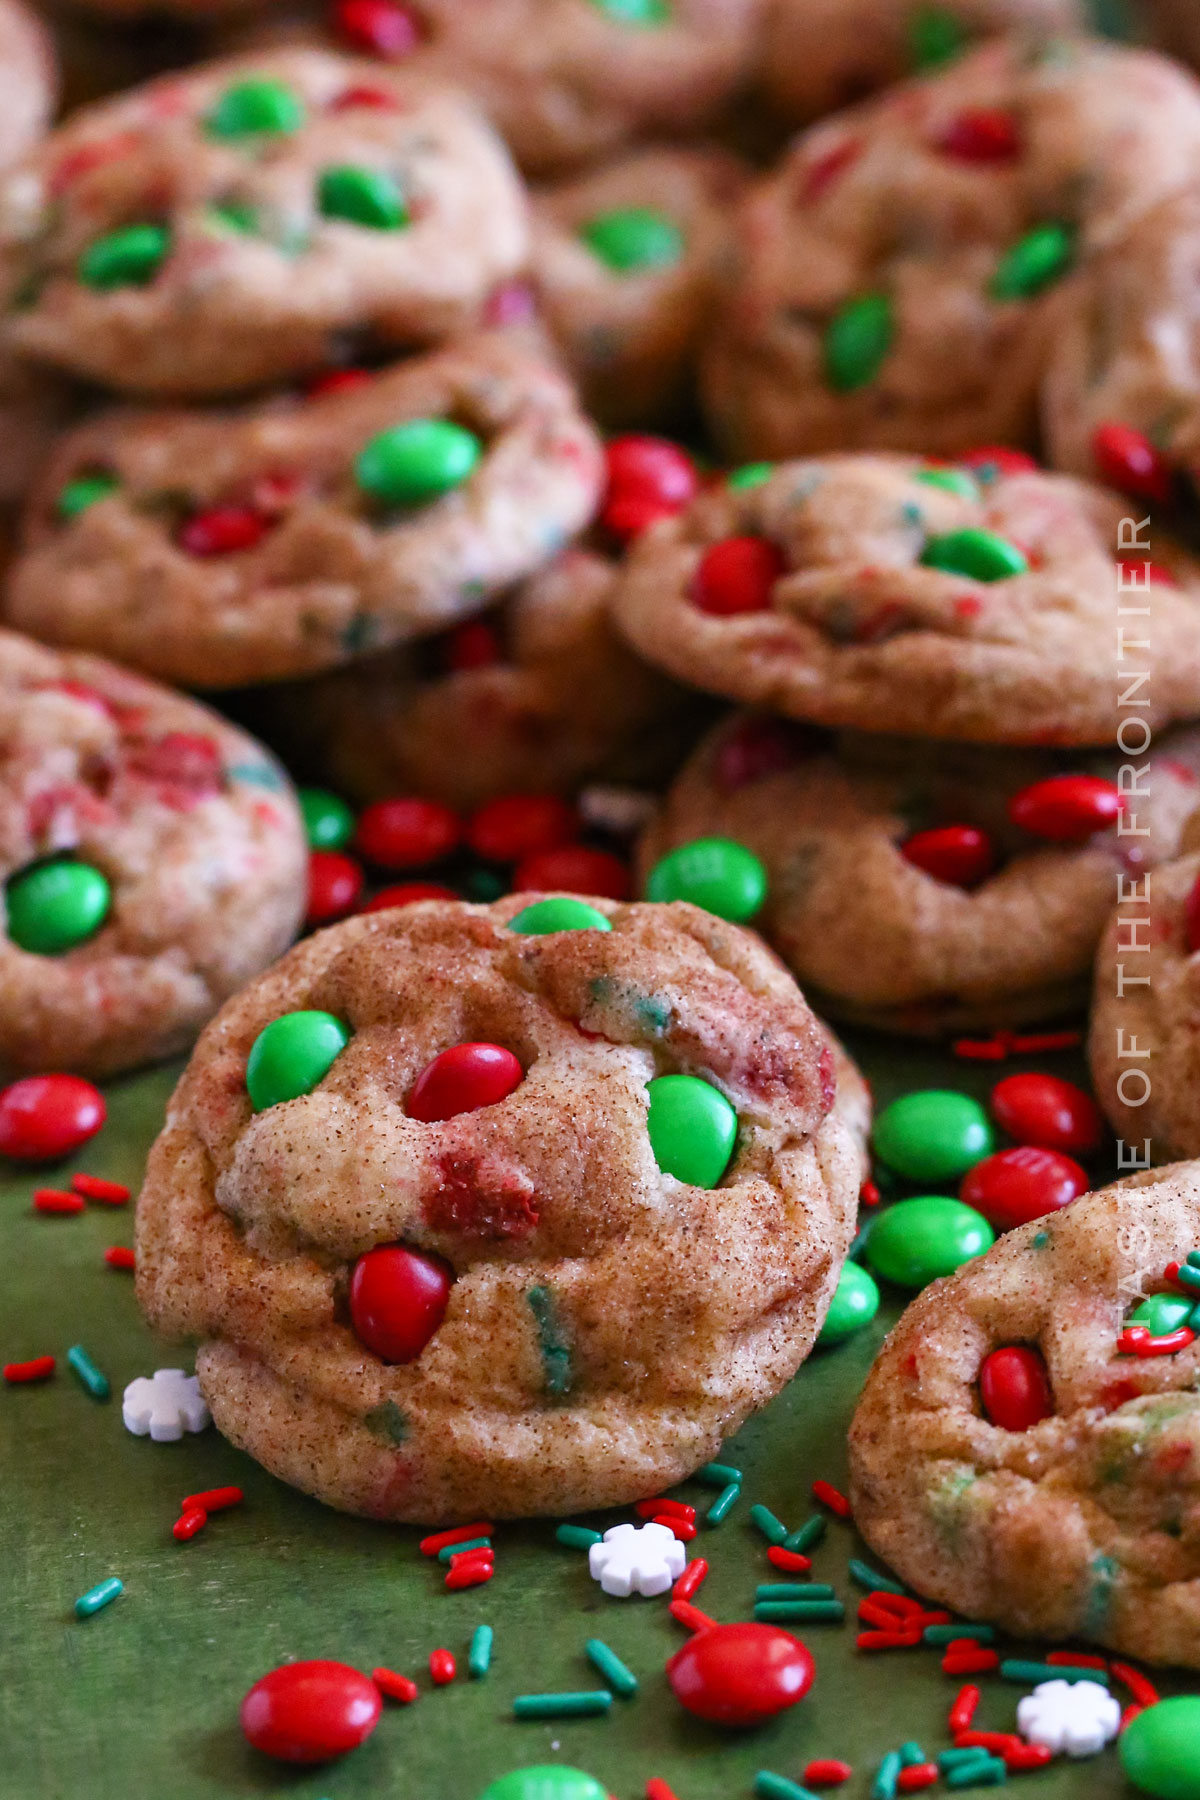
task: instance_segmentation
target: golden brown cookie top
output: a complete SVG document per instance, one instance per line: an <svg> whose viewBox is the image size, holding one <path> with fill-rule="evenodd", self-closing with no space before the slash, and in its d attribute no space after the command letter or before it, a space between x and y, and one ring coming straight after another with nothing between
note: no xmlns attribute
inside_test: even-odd
<svg viewBox="0 0 1200 1800"><path fill-rule="evenodd" d="M390 69L318 50L290 50L199 66L82 109L0 182L0 281L6 296L8 342L22 354L131 392L202 396L235 391L327 367L347 334L387 346L436 343L479 322L492 286L513 276L528 252L524 193L502 143L465 98Z"/></svg>
<svg viewBox="0 0 1200 1800"><path fill-rule="evenodd" d="M819 724L929 736L1012 744L1096 745L1116 741L1118 674L1151 665L1151 719L1194 714L1200 701L1200 578L1192 558L1164 534L1154 531L1151 550L1119 547L1129 507L1107 491L1038 470L1004 453L971 469L943 469L900 457L849 455L785 464L735 477L635 543L613 597L616 621L642 655L682 679ZM1131 613L1127 637L1151 638L1150 652L1117 649L1119 578ZM1126 522L1125 544L1148 541Z"/></svg>

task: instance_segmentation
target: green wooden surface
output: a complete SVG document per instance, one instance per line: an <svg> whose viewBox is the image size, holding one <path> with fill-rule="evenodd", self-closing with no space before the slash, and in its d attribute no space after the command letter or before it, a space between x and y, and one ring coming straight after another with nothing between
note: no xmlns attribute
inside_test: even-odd
<svg viewBox="0 0 1200 1800"><path fill-rule="evenodd" d="M592 1770L620 1800L641 1796L647 1775L664 1776L683 1800L738 1800L764 1766L796 1779L812 1755L845 1755L856 1767L844 1794L864 1797L881 1754L915 1736L930 1752L946 1746L945 1710L957 1684L941 1674L935 1651L856 1656L851 1623L806 1630L819 1670L811 1697L770 1726L750 1735L725 1735L686 1716L669 1693L662 1669L683 1636L660 1601L606 1599L587 1576L585 1555L556 1546L551 1523L501 1528L491 1586L449 1596L436 1566L418 1556L416 1532L342 1518L280 1485L211 1432L169 1446L131 1437L120 1424L120 1391L130 1379L174 1360L140 1323L131 1278L104 1266L104 1247L132 1240L132 1211L92 1205L84 1217L41 1218L28 1210L35 1179L25 1174L0 1181L0 1359L17 1360L83 1343L112 1379L113 1401L97 1405L64 1367L46 1387L0 1389L0 1576L6 1601L0 1632L0 1794L7 1800L213 1800L278 1793L294 1800L475 1800L491 1777L527 1763L561 1759ZM713 1569L699 1601L718 1618L749 1617L757 1581L769 1578L764 1545L747 1520L750 1503L762 1500L793 1526L810 1513L810 1480L843 1478L845 1426L885 1324L809 1362L788 1390L727 1447L748 1476L743 1500L724 1525L696 1540ZM367 1669L381 1663L420 1677L423 1694L411 1709L391 1707L364 1749L322 1770L290 1772L252 1754L237 1732L238 1703L250 1683L281 1660L331 1656ZM641 1693L600 1720L541 1725L513 1722L510 1701L520 1691L598 1686L582 1646L601 1635L641 1677ZM171 1085L173 1071L157 1071L110 1090L110 1124L74 1164L136 1184ZM855 1046L882 1102L898 1091L934 1084L985 1089L1005 1068L956 1063L939 1053L862 1040ZM1114 1755L1017 1779L1043 1800L1097 1800L1126 1792ZM185 1492L229 1481L245 1487L245 1507L215 1518L191 1544L176 1545L170 1529ZM833 1520L813 1572L853 1601L845 1559L861 1545ZM74 1597L111 1573L125 1581L125 1596L85 1624L72 1617ZM493 1670L483 1683L466 1679L467 1642L480 1621L495 1627ZM981 1723L1010 1729L1020 1690L986 1679ZM429 1651L444 1644L460 1658L460 1680L433 1691L424 1670ZM680 1494L699 1501L712 1494L691 1483Z"/></svg>

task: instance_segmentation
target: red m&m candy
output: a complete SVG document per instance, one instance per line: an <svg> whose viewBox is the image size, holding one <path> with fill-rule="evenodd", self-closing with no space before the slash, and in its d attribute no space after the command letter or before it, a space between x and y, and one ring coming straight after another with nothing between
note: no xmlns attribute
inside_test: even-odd
<svg viewBox="0 0 1200 1800"><path fill-rule="evenodd" d="M390 60L401 60L411 54L420 43L421 33L416 16L411 9L395 0L336 0L332 13L332 22L337 33L353 48Z"/></svg>
<svg viewBox="0 0 1200 1800"><path fill-rule="evenodd" d="M382 890L366 903L361 910L365 912L383 911L427 900L456 900L460 897L450 888L441 884L416 881L393 885Z"/></svg>
<svg viewBox="0 0 1200 1800"><path fill-rule="evenodd" d="M515 863L538 852L556 848L572 840L578 834L578 819L574 809L556 794L514 794L501 797L480 807L467 822L467 838L471 848L484 860L502 863Z"/></svg>
<svg viewBox="0 0 1200 1800"><path fill-rule="evenodd" d="M0 1090L0 1155L25 1162L53 1161L64 1157L94 1136L105 1122L106 1108L103 1096L90 1082L73 1075L59 1073L23 1078Z"/></svg>
<svg viewBox="0 0 1200 1800"><path fill-rule="evenodd" d="M937 141L937 148L954 159L977 163L1001 163L1015 160L1020 154L1021 146L1018 122L1012 114L1001 109L977 108L965 110L952 119Z"/></svg>
<svg viewBox="0 0 1200 1800"><path fill-rule="evenodd" d="M268 522L262 514L249 507L228 505L214 508L194 515L180 526L178 537L179 546L194 557L209 557L233 554L249 550L258 544L267 531Z"/></svg>
<svg viewBox="0 0 1200 1800"><path fill-rule="evenodd" d="M784 572L785 564L781 552L769 541L761 537L745 535L727 538L712 545L703 555L694 578L691 594L694 605L703 612L715 616L731 616L770 610L774 585Z"/></svg>
<svg viewBox="0 0 1200 1800"><path fill-rule="evenodd" d="M910 863L938 881L965 889L977 886L991 873L996 861L995 850L987 834L973 827L964 825L948 825L915 833L900 845L900 854Z"/></svg>
<svg viewBox="0 0 1200 1800"><path fill-rule="evenodd" d="M518 864L513 877L513 891L562 892L585 895L596 895L619 901L629 898L630 874L622 860L610 852L582 845L566 845L529 855Z"/></svg>
<svg viewBox="0 0 1200 1800"><path fill-rule="evenodd" d="M423 1122L437 1122L498 1103L512 1093L524 1079L524 1070L518 1058L509 1050L493 1043L473 1042L454 1046L440 1053L421 1071L410 1093L406 1109L409 1116Z"/></svg>
<svg viewBox="0 0 1200 1800"><path fill-rule="evenodd" d="M688 504L699 488L696 467L689 455L669 440L646 435L631 434L612 439L606 450L608 487L601 514L602 525L623 542L628 542L658 520L675 514Z"/></svg>
<svg viewBox="0 0 1200 1800"><path fill-rule="evenodd" d="M458 817L446 806L422 798L400 796L374 803L366 808L359 819L356 839L358 848L372 862L386 869L404 869L425 867L441 860L457 847L462 834Z"/></svg>
<svg viewBox="0 0 1200 1800"><path fill-rule="evenodd" d="M1092 440L1092 451L1098 475L1102 481L1126 493L1162 504L1171 501L1172 477L1169 465L1144 434L1117 421L1106 421L1096 428Z"/></svg>
<svg viewBox="0 0 1200 1800"><path fill-rule="evenodd" d="M295 1764L314 1764L330 1760L359 1746L378 1724L383 1700L373 1681L352 1667L333 1661L315 1660L283 1665L262 1678L245 1694L240 1713L242 1730L252 1746L267 1755Z"/></svg>
<svg viewBox="0 0 1200 1800"><path fill-rule="evenodd" d="M1086 1171L1073 1158L1030 1144L999 1151L976 1164L967 1174L960 1187L960 1199L983 1214L997 1230L1005 1231L1058 1210L1088 1190L1090 1182Z"/></svg>
<svg viewBox="0 0 1200 1800"><path fill-rule="evenodd" d="M1100 777L1068 774L1049 778L1020 790L1009 800L1008 811L1013 824L1033 835L1057 842L1081 842L1096 833L1110 828L1116 821L1122 809L1122 798L1117 785Z"/></svg>
<svg viewBox="0 0 1200 1800"><path fill-rule="evenodd" d="M1088 1153L1098 1148L1103 1138L1103 1121L1095 1102L1082 1089L1060 1078L1038 1073L1024 1073L1003 1078L991 1092L992 1115L1007 1134L1021 1142L1068 1153Z"/></svg>
<svg viewBox="0 0 1200 1800"><path fill-rule="evenodd" d="M1054 1413L1054 1400L1045 1363L1037 1351L1027 1346L1006 1346L991 1353L984 1361L979 1374L980 1395L985 1414L992 1423L1008 1431L1023 1432Z"/></svg>
<svg viewBox="0 0 1200 1800"><path fill-rule="evenodd" d="M317 850L310 853L308 895L306 922L313 927L344 917L354 910L361 895L364 883L363 871L355 860L337 851Z"/></svg>
<svg viewBox="0 0 1200 1800"><path fill-rule="evenodd" d="M357 1336L364 1345L387 1364L405 1364L418 1358L443 1321L453 1281L453 1272L441 1258L417 1252L400 1244L373 1249L359 1258L352 1275L349 1298L352 1323Z"/></svg>
<svg viewBox="0 0 1200 1800"><path fill-rule="evenodd" d="M814 1673L813 1659L803 1643L778 1627L752 1622L713 1625L700 1630L672 1656L667 1665L667 1677L677 1698L688 1711L710 1722L731 1727L754 1727L796 1703L811 1689Z"/></svg>

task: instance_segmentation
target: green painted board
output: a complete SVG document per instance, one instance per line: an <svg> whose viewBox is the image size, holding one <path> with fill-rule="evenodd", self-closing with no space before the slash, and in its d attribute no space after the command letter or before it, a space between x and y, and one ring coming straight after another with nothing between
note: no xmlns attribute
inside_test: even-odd
<svg viewBox="0 0 1200 1800"><path fill-rule="evenodd" d="M762 1767L796 1778L813 1755L846 1756L856 1768L844 1795L865 1796L882 1753L915 1736L929 1752L946 1746L945 1710L958 1684L941 1674L936 1651L857 1656L851 1622L806 1630L819 1670L811 1697L761 1732L727 1736L686 1716L667 1690L663 1663L683 1639L662 1601L606 1599L587 1576L585 1555L556 1546L551 1522L499 1529L492 1585L452 1596L415 1546L419 1533L340 1517L279 1484L211 1433L160 1446L124 1432L118 1402L125 1382L173 1360L140 1323L129 1276L105 1267L105 1246L131 1242L132 1212L93 1205L82 1218L31 1215L32 1175L0 1181L0 1359L17 1360L82 1342L112 1378L114 1400L97 1405L64 1368L46 1387L0 1390L0 1797L4 1800L218 1800L271 1794L301 1800L475 1800L491 1777L527 1763L560 1759L593 1771L619 1800L639 1800L648 1775L663 1776L681 1800L740 1800ZM809 1514L812 1478L843 1479L845 1426L885 1324L809 1362L787 1391L728 1445L728 1456L746 1469L746 1495L724 1525L696 1540L713 1565L699 1602L717 1618L750 1617L756 1582L769 1578L763 1542L747 1521L750 1503L761 1500L793 1526ZM367 1669L381 1663L421 1678L421 1699L410 1709L389 1706L373 1739L352 1756L318 1771L291 1771L256 1757L237 1731L237 1709L247 1686L281 1660L331 1656ZM545 1725L512 1721L511 1700L519 1691L596 1686L583 1645L601 1635L641 1678L641 1694L600 1719ZM173 1079L159 1070L110 1089L110 1123L75 1165L136 1184ZM983 1093L1003 1068L955 1062L938 1052L863 1039L854 1045L881 1101L915 1086L956 1085ZM1028 1777L1031 1800L1099 1800L1126 1792L1114 1755ZM245 1487L246 1503L182 1547L170 1535L184 1493L231 1481ZM845 1558L862 1547L834 1520L813 1571L853 1602ZM85 1624L72 1617L74 1597L111 1573L125 1581L125 1595ZM482 1683L465 1678L468 1639L480 1621L495 1627L493 1670ZM1019 1690L987 1679L981 1723L1011 1729ZM461 1679L434 1691L423 1666L438 1645L459 1656ZM679 1493L699 1501L712 1493L690 1483Z"/></svg>

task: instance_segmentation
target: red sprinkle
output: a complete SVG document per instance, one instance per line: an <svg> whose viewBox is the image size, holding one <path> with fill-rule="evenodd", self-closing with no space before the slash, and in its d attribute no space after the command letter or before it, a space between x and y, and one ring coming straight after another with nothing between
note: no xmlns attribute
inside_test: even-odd
<svg viewBox="0 0 1200 1800"><path fill-rule="evenodd" d="M1038 1744L1029 1744L1019 1739L1014 1741L1004 1755L1004 1759L1007 1769L1015 1772L1032 1770L1046 1766L1053 1758L1053 1752L1046 1746Z"/></svg>
<svg viewBox="0 0 1200 1800"><path fill-rule="evenodd" d="M476 854L488 861L515 864L541 852L559 848L577 837L579 822L574 808L557 795L533 793L503 796L480 807L468 820L466 828L467 841Z"/></svg>
<svg viewBox="0 0 1200 1800"><path fill-rule="evenodd" d="M672 1599L668 1609L673 1618L691 1632L697 1632L713 1627L716 1621L687 1601Z"/></svg>
<svg viewBox="0 0 1200 1800"><path fill-rule="evenodd" d="M1050 1651L1044 1660L1049 1664L1077 1668L1086 1668L1103 1671L1108 1669L1108 1661L1104 1656L1078 1653L1073 1651Z"/></svg>
<svg viewBox="0 0 1200 1800"><path fill-rule="evenodd" d="M191 1541L208 1523L208 1513L202 1509L197 1507L182 1512L172 1527L172 1535L179 1542Z"/></svg>
<svg viewBox="0 0 1200 1800"><path fill-rule="evenodd" d="M1061 1031L1032 1034L1010 1034L1008 1046L1013 1053L1034 1055L1077 1048L1083 1042L1083 1033L1077 1029L1066 1029Z"/></svg>
<svg viewBox="0 0 1200 1800"><path fill-rule="evenodd" d="M709 1565L705 1558L699 1557L687 1564L683 1572L676 1581L671 1591L672 1600L686 1602L691 1601L709 1574Z"/></svg>
<svg viewBox="0 0 1200 1800"><path fill-rule="evenodd" d="M441 1686L449 1684L455 1679L457 1668L455 1657L448 1649L440 1648L434 1650L429 1656L429 1669L431 1678L436 1685Z"/></svg>
<svg viewBox="0 0 1200 1800"><path fill-rule="evenodd" d="M105 1250L104 1259L107 1266L122 1271L134 1271L136 1264L135 1254L132 1249L124 1246L113 1246Z"/></svg>
<svg viewBox="0 0 1200 1800"><path fill-rule="evenodd" d="M1014 161L1020 154L1021 148L1018 124L1012 114L997 108L967 109L952 120L937 141L937 148L954 159L975 163L1000 163Z"/></svg>
<svg viewBox="0 0 1200 1800"><path fill-rule="evenodd" d="M818 1479L812 1483L811 1492L814 1499L827 1507L840 1518L849 1519L852 1515L851 1505L847 1497L832 1485L823 1479Z"/></svg>
<svg viewBox="0 0 1200 1800"><path fill-rule="evenodd" d="M472 1538L489 1537L493 1534L493 1525L485 1520L449 1529L428 1536L421 1540L418 1547L422 1554L428 1557L436 1557L442 1549L454 1544L464 1542Z"/></svg>
<svg viewBox="0 0 1200 1800"><path fill-rule="evenodd" d="M942 1660L942 1670L949 1675L975 1674L990 1672L998 1668L1000 1659L996 1651L977 1645L972 1649L948 1649Z"/></svg>
<svg viewBox="0 0 1200 1800"><path fill-rule="evenodd" d="M1092 454L1101 480L1127 493L1163 504L1170 503L1173 484L1170 466L1144 434L1117 421L1106 421L1096 428L1092 440Z"/></svg>
<svg viewBox="0 0 1200 1800"><path fill-rule="evenodd" d="M452 1558L444 1585L449 1591L457 1591L485 1584L494 1577L494 1561L491 1556L480 1554Z"/></svg>
<svg viewBox="0 0 1200 1800"><path fill-rule="evenodd" d="M1038 465L1034 458L1025 453L1002 446L987 445L976 448L958 457L959 465L972 470L982 478L1008 477L1037 471Z"/></svg>
<svg viewBox="0 0 1200 1800"><path fill-rule="evenodd" d="M859 1204L872 1208L879 1205L881 1200L881 1194L878 1186L872 1179L867 1179L862 1183L859 1193Z"/></svg>
<svg viewBox="0 0 1200 1800"><path fill-rule="evenodd" d="M922 1628L916 1627L904 1630L880 1629L864 1631L857 1634L855 1647L866 1652L871 1652L918 1647L922 1641Z"/></svg>
<svg viewBox="0 0 1200 1800"><path fill-rule="evenodd" d="M669 1528L679 1541L685 1543L691 1542L697 1536L697 1529L696 1525L673 1515L654 1515L652 1522Z"/></svg>
<svg viewBox="0 0 1200 1800"><path fill-rule="evenodd" d="M899 1792L908 1793L922 1791L934 1785L939 1777L939 1770L936 1764L926 1762L921 1764L912 1764L902 1769L897 1778L897 1787Z"/></svg>
<svg viewBox="0 0 1200 1800"><path fill-rule="evenodd" d="M254 548L266 534L269 522L252 507L225 504L194 515L180 526L177 537L179 547L194 557L205 558L240 553Z"/></svg>
<svg viewBox="0 0 1200 1800"><path fill-rule="evenodd" d="M1172 1332L1157 1337L1150 1334L1147 1328L1139 1326L1129 1327L1119 1335L1117 1344L1118 1352L1148 1358L1174 1354L1190 1346L1196 1340L1196 1334L1189 1326L1185 1325Z"/></svg>
<svg viewBox="0 0 1200 1800"><path fill-rule="evenodd" d="M810 1786L838 1785L850 1779L853 1773L853 1767L842 1759L826 1758L813 1760L806 1765L802 1777L803 1784Z"/></svg>
<svg viewBox="0 0 1200 1800"><path fill-rule="evenodd" d="M766 1556L773 1567L789 1573L808 1573L812 1566L811 1559L802 1553L788 1550L782 1546L775 1545L769 1548Z"/></svg>
<svg viewBox="0 0 1200 1800"><path fill-rule="evenodd" d="M181 1512L185 1512L199 1507L209 1513L226 1510L242 1503L244 1499L243 1489L236 1486L225 1486L189 1495L181 1503Z"/></svg>
<svg viewBox="0 0 1200 1800"><path fill-rule="evenodd" d="M106 1120L105 1100L96 1087L80 1077L58 1073L23 1078L0 1090L0 1155L22 1162L57 1161L79 1147L98 1132Z"/></svg>
<svg viewBox="0 0 1200 1800"><path fill-rule="evenodd" d="M784 572L786 564L778 547L761 537L746 535L727 538L710 546L701 559L692 586L692 601L699 610L712 616L725 617L770 610L774 585Z"/></svg>
<svg viewBox="0 0 1200 1800"><path fill-rule="evenodd" d="M669 1514L693 1524L696 1518L696 1509L689 1504L667 1498L654 1498L637 1503L635 1510L642 1519L660 1520Z"/></svg>
<svg viewBox="0 0 1200 1800"><path fill-rule="evenodd" d="M564 892L581 895L593 895L620 901L628 898L631 890L630 873L625 863L611 852L582 845L563 845L525 857L514 870L513 891Z"/></svg>
<svg viewBox="0 0 1200 1800"><path fill-rule="evenodd" d="M12 1384L34 1383L46 1380L54 1374L56 1366L56 1358L50 1354L23 1362L14 1362L3 1365L3 1377L6 1382Z"/></svg>
<svg viewBox="0 0 1200 1800"><path fill-rule="evenodd" d="M123 1205L129 1202L132 1190L124 1184L78 1171L71 1178L70 1185L72 1190L86 1199L113 1205Z"/></svg>
<svg viewBox="0 0 1200 1800"><path fill-rule="evenodd" d="M370 804L359 818L356 835L356 847L371 862L382 868L401 870L420 868L439 862L458 846L461 836L461 826L456 814L442 804L416 797L397 796Z"/></svg>
<svg viewBox="0 0 1200 1800"><path fill-rule="evenodd" d="M331 110L339 112L353 109L366 108L384 111L400 111L399 103L393 94L379 87L358 83L347 88L330 103Z"/></svg>
<svg viewBox="0 0 1200 1800"><path fill-rule="evenodd" d="M368 370L359 368L343 368L331 370L316 377L308 383L305 389L306 398L315 399L364 387L372 382L373 377Z"/></svg>
<svg viewBox="0 0 1200 1800"><path fill-rule="evenodd" d="M405 1705L410 1704L418 1698L419 1690L416 1683L402 1674L386 1668L379 1667L371 1670L371 1679L383 1695Z"/></svg>
<svg viewBox="0 0 1200 1800"><path fill-rule="evenodd" d="M341 852L329 850L312 850L309 857L308 892L305 922L310 926L319 926L345 917L357 907L365 884L364 872L358 862Z"/></svg>
<svg viewBox="0 0 1200 1800"><path fill-rule="evenodd" d="M1153 1683L1140 1671L1125 1662L1113 1661L1110 1665L1110 1670L1113 1677L1124 1684L1139 1705L1146 1706L1157 1704L1160 1698L1159 1694Z"/></svg>
<svg viewBox="0 0 1200 1800"><path fill-rule="evenodd" d="M960 1690L949 1710L948 1721L949 1728L952 1734L968 1730L971 1725L981 1697L980 1689L973 1685L965 1685Z"/></svg>
<svg viewBox="0 0 1200 1800"><path fill-rule="evenodd" d="M85 1211L85 1202L83 1198L70 1192L47 1188L36 1189L33 1198L33 1210L46 1214L77 1214Z"/></svg>

